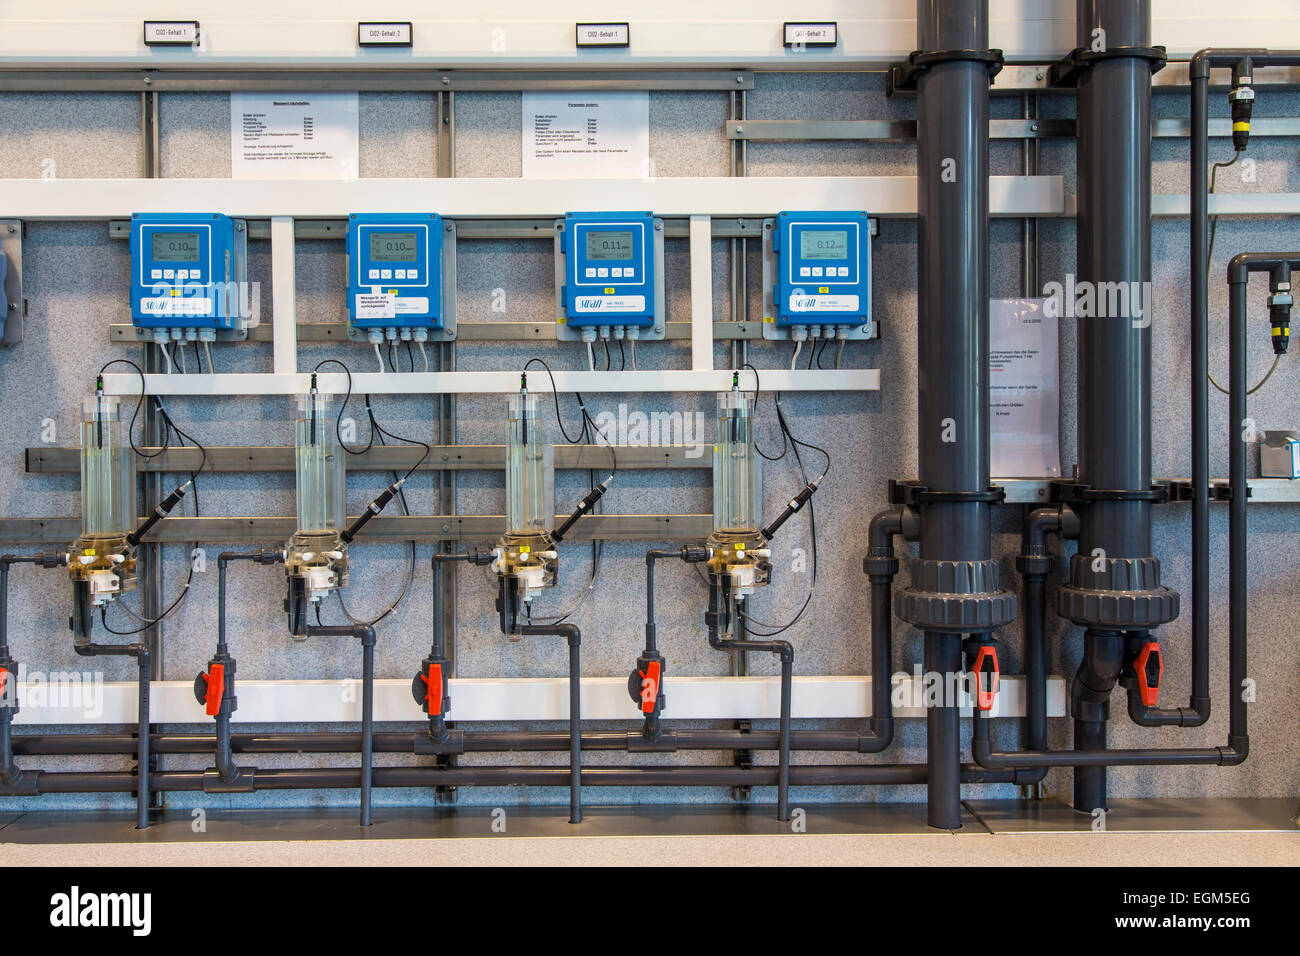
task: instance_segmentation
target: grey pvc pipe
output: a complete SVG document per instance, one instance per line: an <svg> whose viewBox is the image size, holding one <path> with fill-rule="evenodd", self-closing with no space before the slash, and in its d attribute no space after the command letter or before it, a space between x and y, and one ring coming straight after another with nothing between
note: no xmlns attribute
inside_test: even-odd
<svg viewBox="0 0 1300 956"><path fill-rule="evenodd" d="M988 141L989 73L985 62L957 57L928 65L917 76L918 266L918 479L923 486L941 492L984 493L990 488L989 395ZM922 560L981 561L990 559L990 503L978 501L935 501L921 507L919 556ZM946 830L960 827L958 711L955 706L930 706L927 715L929 824ZM921 52L988 51L988 0L917 0L917 44ZM950 672L960 671L960 635L926 633L926 658Z"/></svg>
<svg viewBox="0 0 1300 956"><path fill-rule="evenodd" d="M777 786L779 771L774 765L745 768L730 766L637 766L629 767L583 767L581 784L595 787L692 786L700 787ZM533 786L538 787L572 787L569 768L541 766L508 767L459 765L452 767L376 767L373 774L375 787ZM924 785L927 777L926 766L918 764L836 765L797 765L790 769L790 783L799 786ZM360 768L259 769L252 780L253 790L316 789L357 789L360 783ZM133 792L137 789L136 775L128 772L42 772L36 775L35 794ZM203 791L205 774L201 771L160 771L149 774L150 788L175 792ZM972 765L962 765L960 782L974 784L1012 784L1019 780L1014 772L994 772Z"/></svg>
<svg viewBox="0 0 1300 956"><path fill-rule="evenodd" d="M986 718L976 717L971 751L977 763L986 768L1081 766L1158 766L1198 764L1237 765L1245 761L1249 755L1248 710L1243 687L1248 678L1247 507L1246 442L1237 429L1245 427L1247 400L1247 283L1250 272L1266 272L1283 262L1300 269L1300 252L1294 253L1242 253L1232 259L1228 268L1229 298L1229 425L1228 433L1231 495L1229 509L1229 671L1228 679L1229 725L1227 746L1214 748L1173 748L1015 752L996 752L991 749Z"/></svg>

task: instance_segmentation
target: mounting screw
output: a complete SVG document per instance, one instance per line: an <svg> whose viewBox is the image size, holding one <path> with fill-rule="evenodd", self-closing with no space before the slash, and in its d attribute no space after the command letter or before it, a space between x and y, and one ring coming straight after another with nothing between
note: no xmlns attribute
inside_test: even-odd
<svg viewBox="0 0 1300 956"><path fill-rule="evenodd" d="M662 221L655 221L655 227L656 231L660 231L663 229L663 225Z"/></svg>
<svg viewBox="0 0 1300 956"><path fill-rule="evenodd" d="M1040 126L1036 123L1032 123L1030 127L1031 132L1038 132Z"/></svg>
<svg viewBox="0 0 1300 956"><path fill-rule="evenodd" d="M152 85L152 78L149 76L145 76L143 79L143 83L147 86Z"/></svg>
<svg viewBox="0 0 1300 956"><path fill-rule="evenodd" d="M737 135L742 135L744 132L743 126L737 126L735 131Z"/></svg>
<svg viewBox="0 0 1300 956"><path fill-rule="evenodd" d="M735 78L737 84L744 84L744 77L738 74Z"/></svg>
<svg viewBox="0 0 1300 956"><path fill-rule="evenodd" d="M7 228L8 233L12 235L16 232L16 227L13 225L9 225Z"/></svg>
<svg viewBox="0 0 1300 956"><path fill-rule="evenodd" d="M442 527L442 533L450 533L450 525L445 523Z"/></svg>
<svg viewBox="0 0 1300 956"><path fill-rule="evenodd" d="M1041 81L1044 79L1044 73L1040 72L1039 71L1036 75L1036 80Z"/></svg>

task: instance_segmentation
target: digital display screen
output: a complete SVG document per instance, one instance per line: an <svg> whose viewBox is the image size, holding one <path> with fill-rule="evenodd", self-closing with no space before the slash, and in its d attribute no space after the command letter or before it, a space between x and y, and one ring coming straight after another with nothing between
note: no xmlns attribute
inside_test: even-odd
<svg viewBox="0 0 1300 956"><path fill-rule="evenodd" d="M200 238L198 232L167 232L153 231L151 235L151 249L153 262L198 262L200 255Z"/></svg>
<svg viewBox="0 0 1300 956"><path fill-rule="evenodd" d="M589 230L586 234L586 257L590 260L630 260L633 255L634 240L632 231L605 231Z"/></svg>
<svg viewBox="0 0 1300 956"><path fill-rule="evenodd" d="M372 231L369 235L369 257L372 261L385 262L416 262L418 249L418 237L416 232L382 232Z"/></svg>
<svg viewBox="0 0 1300 956"><path fill-rule="evenodd" d="M800 258L807 260L846 260L848 256L848 230L810 230L804 229L800 235Z"/></svg>

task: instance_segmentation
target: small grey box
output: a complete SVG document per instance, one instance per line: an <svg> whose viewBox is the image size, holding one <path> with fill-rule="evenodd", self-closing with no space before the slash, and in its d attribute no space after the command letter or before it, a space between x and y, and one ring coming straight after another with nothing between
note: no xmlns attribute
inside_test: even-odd
<svg viewBox="0 0 1300 956"><path fill-rule="evenodd" d="M1264 478L1276 478L1295 479L1300 476L1300 431L1292 430L1266 430L1259 445L1260 453L1260 476Z"/></svg>

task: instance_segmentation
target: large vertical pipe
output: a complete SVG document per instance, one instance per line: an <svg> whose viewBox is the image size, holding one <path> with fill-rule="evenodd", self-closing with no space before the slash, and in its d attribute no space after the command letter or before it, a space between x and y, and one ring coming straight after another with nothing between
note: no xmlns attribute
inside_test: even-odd
<svg viewBox="0 0 1300 956"><path fill-rule="evenodd" d="M919 480L927 489L986 493L990 484L988 360L988 69L985 63L968 59L954 59L931 64L917 77L918 261L918 348L919 370L918 423ZM990 557L989 503L937 502L929 505L921 531L921 557L980 561ZM918 0L918 44L922 51L987 50L987 0Z"/></svg>
<svg viewBox="0 0 1300 956"><path fill-rule="evenodd" d="M1116 55L1097 59L1079 74L1078 87L1078 185L1077 252L1078 283L1090 283L1099 308L1096 317L1082 317L1078 324L1078 479L1097 489L1146 490L1151 486L1150 449L1151 354L1150 304L1143 299L1150 282L1150 153L1151 69L1148 57ZM1102 547L1110 558L1145 558L1151 554L1150 501L1098 501L1083 510L1079 551ZM1103 30L1106 51L1150 46L1150 0L1078 0L1078 43L1085 50L1095 44L1094 31Z"/></svg>
<svg viewBox="0 0 1300 956"><path fill-rule="evenodd" d="M1150 487L1150 304L1142 300L1143 318L1134 320L1133 292L1144 293L1150 280L1150 64L1144 57L1101 58L1081 74L1078 87L1078 186L1077 253L1078 282L1090 282L1098 299L1104 283L1119 283L1130 292L1130 313L1081 319L1078 328L1078 478L1099 489L1144 489ZM1144 501L1098 501L1083 509L1078 553L1092 556L1098 548L1108 558L1145 558L1151 555L1151 503ZM1150 13L1148 0L1078 0L1078 47L1088 49L1103 29L1105 48L1150 45ZM1106 807L1105 767L1078 767L1074 774L1074 808L1089 812ZM1076 715L1076 749L1102 749L1106 741L1105 720L1082 720ZM1097 655L1113 663L1112 655Z"/></svg>
<svg viewBox="0 0 1300 956"><path fill-rule="evenodd" d="M1105 749L1109 694L1123 667L1122 631L1151 629L1177 616L1178 595L1159 584L1159 561L1151 554L1151 466L1150 137L1152 52L1150 0L1079 0L1077 7L1078 167L1077 260L1078 370L1077 402L1078 480L1086 495L1078 509L1081 521L1078 552L1071 562L1070 582L1057 593L1060 614L1086 628L1084 658L1075 680L1072 699L1078 751ZM1106 809L1105 767L1075 767L1074 802L1077 811Z"/></svg>
<svg viewBox="0 0 1300 956"><path fill-rule="evenodd" d="M1191 355L1192 533L1192 636L1193 652L1191 706L1199 723L1208 718L1210 710L1209 667L1209 500L1208 295L1209 268L1208 259L1208 72L1202 77L1193 69L1191 97L1192 136L1190 150L1191 178L1190 194L1191 208Z"/></svg>
<svg viewBox="0 0 1300 956"><path fill-rule="evenodd" d="M942 674L946 685L961 668L961 632L988 629L1002 624L1015 603L996 596L996 568L991 564L989 500L959 500L962 495L987 495L990 485L988 361L988 105L989 63L976 54L988 51L988 0L917 0L918 46L925 63L917 75L918 173L918 480L930 496L920 508L920 547L909 592L897 595L899 615L925 631L926 671ZM960 827L959 715L954 701L946 698L927 708L928 819L931 826L952 830ZM935 607L960 608L956 613L933 615Z"/></svg>

